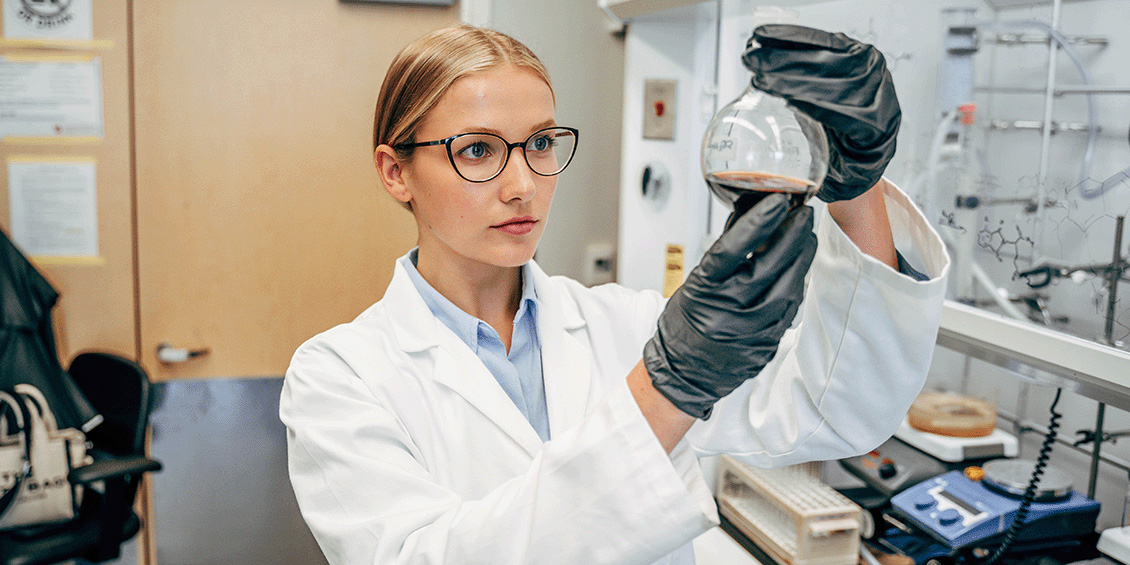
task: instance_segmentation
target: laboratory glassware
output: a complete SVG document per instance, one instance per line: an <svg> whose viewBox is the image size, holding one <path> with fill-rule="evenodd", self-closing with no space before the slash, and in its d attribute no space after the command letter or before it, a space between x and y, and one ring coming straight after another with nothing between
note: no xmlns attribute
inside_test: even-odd
<svg viewBox="0 0 1130 565"><path fill-rule="evenodd" d="M710 191L732 208L739 198L743 198L742 206L748 208L769 193L780 192L789 194L793 205L798 207L820 188L827 172L829 153L827 141L822 126L812 118L797 110L783 99L758 90L750 85L742 95L722 108L706 127L701 153L702 170Z"/></svg>

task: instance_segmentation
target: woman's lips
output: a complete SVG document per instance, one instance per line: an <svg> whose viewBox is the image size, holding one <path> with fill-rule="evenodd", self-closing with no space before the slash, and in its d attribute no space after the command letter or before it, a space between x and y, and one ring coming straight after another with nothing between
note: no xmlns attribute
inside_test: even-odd
<svg viewBox="0 0 1130 565"><path fill-rule="evenodd" d="M508 221L500 225L492 226L492 228L512 235L525 235L531 232L538 221L526 218L521 218Z"/></svg>
<svg viewBox="0 0 1130 565"><path fill-rule="evenodd" d="M511 218L496 226L490 226L490 228L495 229L500 232L513 235L524 235L533 231L533 225L539 222L531 216L518 216L520 217Z"/></svg>

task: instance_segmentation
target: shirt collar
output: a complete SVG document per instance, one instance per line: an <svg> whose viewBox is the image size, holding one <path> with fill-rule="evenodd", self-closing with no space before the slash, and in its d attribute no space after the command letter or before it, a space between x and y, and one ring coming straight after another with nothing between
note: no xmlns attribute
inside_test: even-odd
<svg viewBox="0 0 1130 565"><path fill-rule="evenodd" d="M488 324L465 312L433 288L420 274L415 266L418 256L418 248L414 248L397 261L405 270L416 289L433 315L452 331L477 354L479 342L479 326ZM530 263L526 263L521 269L522 283L522 295L520 299L519 308L515 316L515 331L524 326L524 318L529 317L528 326L537 347L541 345L538 330L538 311L540 307Z"/></svg>

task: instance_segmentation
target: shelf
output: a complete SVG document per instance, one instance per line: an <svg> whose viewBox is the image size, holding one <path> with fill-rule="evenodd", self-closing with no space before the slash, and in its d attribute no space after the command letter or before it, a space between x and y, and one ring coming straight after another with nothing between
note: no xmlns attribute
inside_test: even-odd
<svg viewBox="0 0 1130 565"><path fill-rule="evenodd" d="M598 0L598 4L610 15L623 21L663 11L701 3L707 0ZM771 0L759 1L755 0L752 5L796 6L816 3L823 0Z"/></svg>
<svg viewBox="0 0 1130 565"><path fill-rule="evenodd" d="M1053 3L1052 0L986 0L994 9L1018 8L1019 7L1041 5L1048 5ZM1082 1L1080 0L1068 0L1071 1Z"/></svg>
<svg viewBox="0 0 1130 565"><path fill-rule="evenodd" d="M622 20L626 20L666 10L699 3L707 0L598 0L599 5L612 15ZM991 5L997 9L1046 4L1051 4L1053 0L988 0ZM782 6L793 6L811 4L827 0L766 0L762 2L754 2L767 5Z"/></svg>
<svg viewBox="0 0 1130 565"><path fill-rule="evenodd" d="M599 4L606 12L622 20L628 20L653 13L700 3L705 0L599 0Z"/></svg>
<svg viewBox="0 0 1130 565"><path fill-rule="evenodd" d="M1062 387L1088 398L1130 411L1130 352L1103 345L1031 323L1017 321L988 311L947 300L943 309L937 343L941 346L982 360L1054 386Z"/></svg>

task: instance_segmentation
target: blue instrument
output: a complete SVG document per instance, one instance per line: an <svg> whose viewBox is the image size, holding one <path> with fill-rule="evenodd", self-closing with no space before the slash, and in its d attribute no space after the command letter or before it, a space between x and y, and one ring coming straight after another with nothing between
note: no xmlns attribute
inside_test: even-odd
<svg viewBox="0 0 1130 565"><path fill-rule="evenodd" d="M892 510L896 516L950 547L956 549L983 543L993 543L990 539L1009 528L1020 504L1020 498L1001 494L965 477L960 471L952 471L914 485L891 498ZM1059 538L1085 535L1093 532L1101 504L1072 490L1063 500L1032 503L1018 539Z"/></svg>

